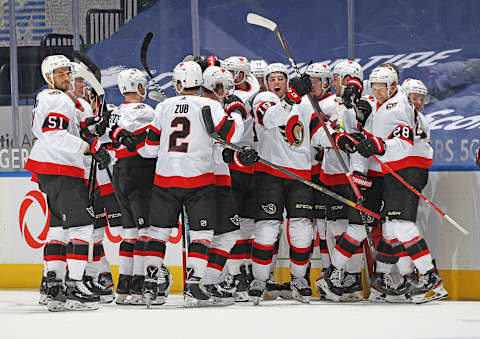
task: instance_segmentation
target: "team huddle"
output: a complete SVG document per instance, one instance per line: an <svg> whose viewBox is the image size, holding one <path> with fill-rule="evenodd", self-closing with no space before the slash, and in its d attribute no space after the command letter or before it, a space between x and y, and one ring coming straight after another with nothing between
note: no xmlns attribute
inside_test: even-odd
<svg viewBox="0 0 480 339"><path fill-rule="evenodd" d="M97 309L100 302L115 302L120 305L145 305L150 308L166 303L173 278L164 262L169 238L180 227L184 229L185 306L226 306L232 303L290 298L306 304L311 300L310 265L315 237L319 237L322 272L314 283L322 298L336 302L363 300L362 269L368 255L367 232L381 229L381 240L375 244L377 251L387 257L397 257L396 264L377 260L368 276L370 283L370 301L423 303L448 296L427 244L416 225L419 197L391 173L397 173L419 192L426 186L433 155L430 144L428 123L422 114L428 91L420 80L406 79L401 85L397 68L392 64L377 66L366 81L360 64L348 60L337 63L331 70L327 64L310 63L300 77L290 78L286 65L233 56L221 61L215 56L186 58L173 69L172 83L177 95L162 101L154 109L143 102L147 95L148 80L138 69L122 70L118 77L118 86L125 100L120 106L106 105L87 68L61 55L53 55L43 59L42 74L49 87L37 95L32 130L37 139L25 168L33 173L41 191L46 194L51 217L44 253L44 268L40 301L52 311ZM116 292L102 243L107 222L110 228L123 228L119 251L119 276ZM280 285L274 277L282 222L287 221L291 281ZM394 264L401 279L391 278Z"/></svg>

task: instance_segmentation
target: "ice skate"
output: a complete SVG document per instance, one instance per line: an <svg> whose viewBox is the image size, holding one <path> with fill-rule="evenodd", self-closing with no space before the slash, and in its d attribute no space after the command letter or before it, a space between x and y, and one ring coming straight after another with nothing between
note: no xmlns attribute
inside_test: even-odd
<svg viewBox="0 0 480 339"><path fill-rule="evenodd" d="M333 265L329 265L331 266L326 270L324 275L324 279L319 281L320 288L324 291L326 295L326 299L329 300L339 302L343 292L342 285L342 280L343 273L341 269L336 269Z"/></svg>
<svg viewBox="0 0 480 339"><path fill-rule="evenodd" d="M443 280L439 275L437 270L433 268L420 277L418 284L412 287L410 293L411 299L413 303L419 304L424 303L435 300L443 299L447 297L448 293L445 289L443 285Z"/></svg>
<svg viewBox="0 0 480 339"><path fill-rule="evenodd" d="M120 274L119 277L116 294L117 292L116 301L115 299L116 304L121 305L128 305L128 301L127 299L130 294L132 282L132 277L133 276Z"/></svg>
<svg viewBox="0 0 480 339"><path fill-rule="evenodd" d="M240 268L240 274L234 276L234 282L236 289L234 294L235 302L245 302L249 301L249 296L248 291L249 287L245 265L241 265Z"/></svg>
<svg viewBox="0 0 480 339"><path fill-rule="evenodd" d="M326 294L320 287L320 282L323 278L324 272L323 270L319 277L314 283L317 288L317 292L319 295L319 300L326 300ZM326 270L325 268L324 270Z"/></svg>
<svg viewBox="0 0 480 339"><path fill-rule="evenodd" d="M56 273L52 271L47 272L46 283L46 304L49 311L55 312L60 311L64 311L65 309L66 298L64 292L64 285L62 281L56 278Z"/></svg>
<svg viewBox="0 0 480 339"><path fill-rule="evenodd" d="M289 281L286 282L280 285L280 297L285 300L289 300L292 299L293 296L292 295L291 282Z"/></svg>
<svg viewBox="0 0 480 339"><path fill-rule="evenodd" d="M42 275L42 280L39 291L40 293L39 304L42 305L47 305L48 296L47 295L47 277L43 276Z"/></svg>
<svg viewBox="0 0 480 339"><path fill-rule="evenodd" d="M312 295L312 290L308 284L307 278L303 277L293 277L292 281L291 282L291 286L292 294L293 298L303 303L309 303Z"/></svg>
<svg viewBox="0 0 480 339"><path fill-rule="evenodd" d="M262 295L262 299L272 301L277 299L280 293L280 289L281 289L280 285L276 282L272 273L271 273L269 278L266 282L266 286L264 291Z"/></svg>
<svg viewBox="0 0 480 339"><path fill-rule="evenodd" d="M114 285L112 276L110 272L102 272L104 273L100 273L98 277L98 283L105 287L105 288L109 289L113 291Z"/></svg>
<svg viewBox="0 0 480 339"><path fill-rule="evenodd" d="M159 269L155 266L148 266L146 270L148 274L144 278L143 282L142 295L143 302L146 307L150 308L153 302L157 300L158 294L158 275Z"/></svg>
<svg viewBox="0 0 480 339"><path fill-rule="evenodd" d="M234 299L233 294L229 292L219 284L212 284L204 286L206 289L210 294L213 300L213 304L216 305L226 306L234 304Z"/></svg>
<svg viewBox="0 0 480 339"><path fill-rule="evenodd" d="M248 293L251 298L252 298L254 305L259 305L260 299L266 287L266 281L264 281L255 279L251 282L250 287Z"/></svg>
<svg viewBox="0 0 480 339"><path fill-rule="evenodd" d="M185 307L199 307L211 305L214 302L208 290L200 283L201 279L198 277L192 276L186 280L184 291L184 295Z"/></svg>
<svg viewBox="0 0 480 339"><path fill-rule="evenodd" d="M362 278L361 273L350 273L346 272L342 284L344 289L342 295L340 299L342 301L346 301L350 302L355 301L359 301L363 300L362 291L363 291Z"/></svg>
<svg viewBox="0 0 480 339"><path fill-rule="evenodd" d="M147 304L146 300L143 295L143 288L144 286L145 276L141 275L134 275L132 279L132 288L129 297L127 298L128 302L128 304L133 305L145 305Z"/></svg>
<svg viewBox="0 0 480 339"><path fill-rule="evenodd" d="M66 299L65 308L69 310L78 311L85 311L94 310L98 309L98 305L100 301L100 297L94 294L87 288L82 280L76 280L70 279L66 281Z"/></svg>
<svg viewBox="0 0 480 339"><path fill-rule="evenodd" d="M113 301L115 297L114 292L111 290L98 283L93 277L85 275L83 279L83 281L86 287L94 294L99 296L100 298L100 303L109 303Z"/></svg>

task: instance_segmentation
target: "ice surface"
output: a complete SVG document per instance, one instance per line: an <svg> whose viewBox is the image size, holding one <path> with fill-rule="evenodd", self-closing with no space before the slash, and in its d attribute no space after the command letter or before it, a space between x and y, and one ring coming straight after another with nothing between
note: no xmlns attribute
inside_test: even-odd
<svg viewBox="0 0 480 339"><path fill-rule="evenodd" d="M313 301L306 306L294 301L283 301L261 302L260 306L253 306L251 302L227 307L214 307L191 309L183 309L183 300L181 295L170 296L163 309L147 309L137 306L118 306L114 304L101 305L100 310L87 312L66 312L56 313L48 312L45 306L38 305L38 291L0 290L0 339L18 338L39 339L73 339L78 338L127 339L192 339L205 338L240 339L263 338L314 339L345 338L354 339L365 338L400 339L420 338L425 339L446 338L480 338L480 302L436 301L424 305L384 304L364 302L339 304L327 302Z"/></svg>

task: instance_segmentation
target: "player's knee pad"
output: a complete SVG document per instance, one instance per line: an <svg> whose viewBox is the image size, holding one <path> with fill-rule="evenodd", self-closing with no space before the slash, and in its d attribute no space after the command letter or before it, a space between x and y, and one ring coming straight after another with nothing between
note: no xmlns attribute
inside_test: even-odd
<svg viewBox="0 0 480 339"><path fill-rule="evenodd" d="M313 227L310 219L304 218L290 218L289 228L289 232L290 242L292 246L299 248L305 248L310 247L313 237Z"/></svg>
<svg viewBox="0 0 480 339"><path fill-rule="evenodd" d="M103 241L105 232L105 227L100 228L94 229L93 233L94 237L94 243L98 243Z"/></svg>
<svg viewBox="0 0 480 339"><path fill-rule="evenodd" d="M63 227L50 227L47 234L46 241L48 243L52 241L56 241L64 243L66 243L67 239L67 230L64 230Z"/></svg>
<svg viewBox="0 0 480 339"><path fill-rule="evenodd" d="M81 240L85 242L89 242L91 238L93 233L94 227L93 225L88 225L84 226L80 226L74 227L69 228L69 240L76 239L77 239Z"/></svg>
<svg viewBox="0 0 480 339"><path fill-rule="evenodd" d="M246 218L240 218L240 235L242 239L250 239L253 235L255 231L255 221L254 219Z"/></svg>
<svg viewBox="0 0 480 339"><path fill-rule="evenodd" d="M280 228L280 221L276 220L264 220L256 222L255 227L255 243L265 245L272 245L276 242L277 238Z"/></svg>
<svg viewBox="0 0 480 339"><path fill-rule="evenodd" d="M382 235L383 239L387 240L387 241L389 244L391 240L396 238L395 230L394 229L395 223L387 220L387 221L383 223L382 228Z"/></svg>
<svg viewBox="0 0 480 339"><path fill-rule="evenodd" d="M228 252L230 252L236 241L239 239L240 235L240 231L238 230L234 231L225 233L218 235L214 235L211 245L211 248L215 248Z"/></svg>
<svg viewBox="0 0 480 339"><path fill-rule="evenodd" d="M409 274L413 272L415 267L413 262L411 258L409 256L405 256L398 259L400 260L397 263L398 270L401 275L403 276Z"/></svg>
<svg viewBox="0 0 480 339"><path fill-rule="evenodd" d="M349 224L347 227L346 234L347 234L352 238L358 241L359 242L363 241L366 238L367 234L366 236L365 226L363 225L353 224Z"/></svg>
<svg viewBox="0 0 480 339"><path fill-rule="evenodd" d="M385 223L392 223L393 230L396 237L399 241L403 243L408 242L417 237L420 236L420 233L417 226L414 222L410 221L400 220L392 220Z"/></svg>
<svg viewBox="0 0 480 339"><path fill-rule="evenodd" d="M125 241L131 240L135 241L138 237L138 230L135 226L134 228L123 228L122 235L122 236Z"/></svg>
<svg viewBox="0 0 480 339"><path fill-rule="evenodd" d="M148 235L150 238L164 242L167 242L169 238L172 228L162 228L154 226L150 226L148 229ZM138 229L137 231L137 238L138 236Z"/></svg>
<svg viewBox="0 0 480 339"><path fill-rule="evenodd" d="M346 219L338 219L336 220L328 220L327 225L328 226L326 226L331 234L335 237L339 236L345 232L347 228L348 224L348 220Z"/></svg>

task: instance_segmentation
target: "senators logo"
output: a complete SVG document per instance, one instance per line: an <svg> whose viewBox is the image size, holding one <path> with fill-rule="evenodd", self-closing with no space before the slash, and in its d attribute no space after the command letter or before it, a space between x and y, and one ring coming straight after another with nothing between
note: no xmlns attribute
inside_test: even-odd
<svg viewBox="0 0 480 339"><path fill-rule="evenodd" d="M19 221L20 231L25 240L30 247L35 249L40 248L45 244L47 235L49 228L50 216L50 212L47 206L46 200L41 192L36 190L33 190L27 193L20 207L19 212ZM31 227L39 228L32 225L28 226L26 221L26 217L29 213L28 212L35 203L39 205L43 213L45 221L43 225L42 230L38 236L33 236L31 232Z"/></svg>
<svg viewBox="0 0 480 339"><path fill-rule="evenodd" d="M281 133L283 137L286 142L293 146L298 147L303 143L304 137L304 127L302 122L298 118L298 114L290 118L286 125L279 127Z"/></svg>

